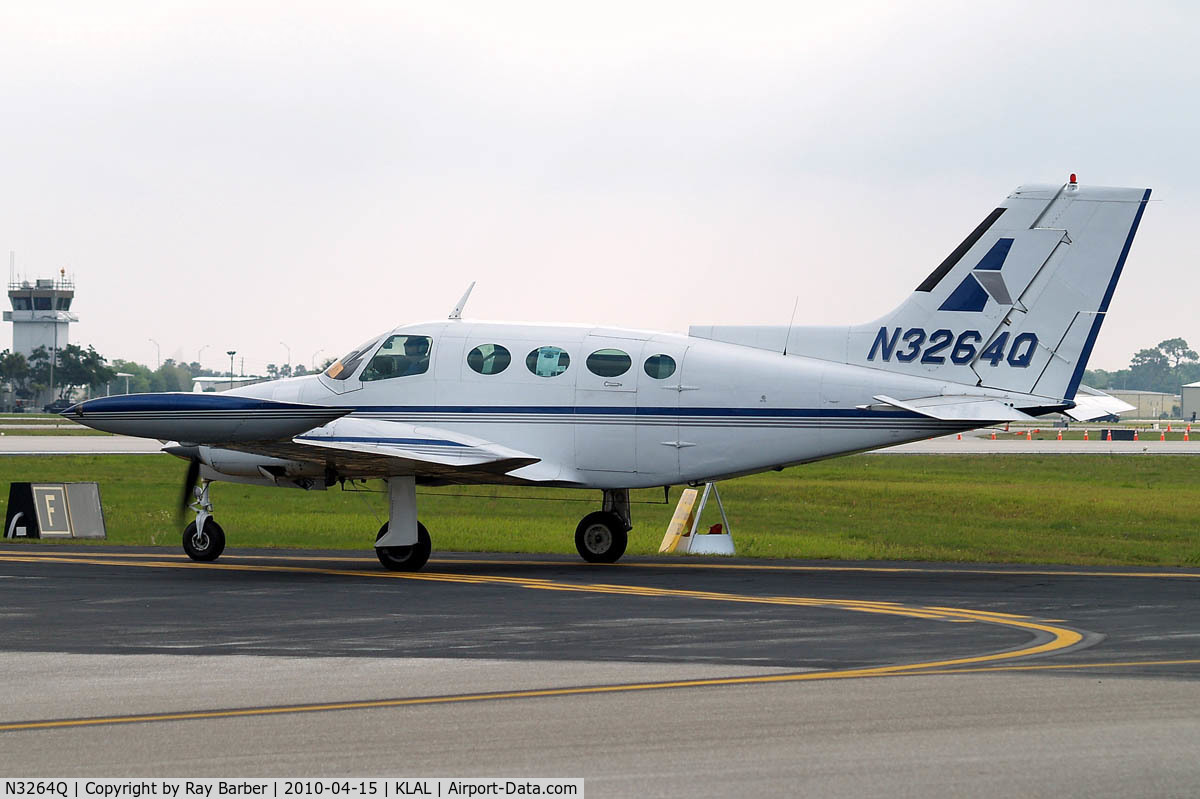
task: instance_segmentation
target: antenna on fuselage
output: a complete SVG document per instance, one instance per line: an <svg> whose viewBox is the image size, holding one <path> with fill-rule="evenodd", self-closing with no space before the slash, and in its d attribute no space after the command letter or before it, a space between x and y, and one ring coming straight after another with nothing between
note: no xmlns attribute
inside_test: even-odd
<svg viewBox="0 0 1200 799"><path fill-rule="evenodd" d="M461 319L461 315L467 301L476 283L473 280L454 308L449 315L448 319L453 320L457 320Z"/></svg>
<svg viewBox="0 0 1200 799"><path fill-rule="evenodd" d="M790 336L798 306L799 296L797 294L792 313L788 326L782 353L785 357L787 354L787 347L790 340Z"/></svg>

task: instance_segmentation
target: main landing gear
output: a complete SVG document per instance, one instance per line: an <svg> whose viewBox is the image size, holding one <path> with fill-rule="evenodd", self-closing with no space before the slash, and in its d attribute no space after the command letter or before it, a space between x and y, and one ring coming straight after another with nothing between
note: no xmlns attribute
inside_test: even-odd
<svg viewBox="0 0 1200 799"><path fill-rule="evenodd" d="M389 506L390 518L380 528L376 537L376 553L380 562L386 569L394 571L417 571L426 565L431 553L431 539L425 526L416 519L416 504L415 481L410 477L391 477L388 482ZM577 549L584 560L591 563L614 563L625 553L628 542L628 533L632 526L629 491L625 489L608 489L603 492L603 505L601 510L587 514L576 527L575 540Z"/></svg>
<svg viewBox="0 0 1200 799"><path fill-rule="evenodd" d="M427 563L431 553L431 540L427 530L423 524L417 521L417 541L414 545L376 547L376 554L381 564L390 571L418 571ZM376 538L377 542L385 536L389 529L389 523L385 522L380 529Z"/></svg>
<svg viewBox="0 0 1200 799"><path fill-rule="evenodd" d="M383 524L376 537L376 554L381 564L391 571L417 571L427 563L431 552L431 540L426 527L417 520L415 478L410 476L394 476L388 479L389 521Z"/></svg>
<svg viewBox="0 0 1200 799"><path fill-rule="evenodd" d="M576 529L575 540L577 550L585 561L592 563L614 563L624 554L628 541L628 531L632 528L629 495L628 489L604 490L603 509L589 514L582 519Z"/></svg>
<svg viewBox="0 0 1200 799"><path fill-rule="evenodd" d="M188 524L183 533L183 549L192 560L203 562L215 561L222 553L225 547L225 538L224 531L212 516L213 508L209 492L211 481L204 479L193 489L194 501L187 507L196 512L196 519Z"/></svg>

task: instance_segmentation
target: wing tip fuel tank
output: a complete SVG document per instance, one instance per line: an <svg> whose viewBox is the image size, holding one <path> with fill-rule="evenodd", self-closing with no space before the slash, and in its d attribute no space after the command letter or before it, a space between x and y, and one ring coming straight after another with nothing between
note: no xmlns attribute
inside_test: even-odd
<svg viewBox="0 0 1200 799"><path fill-rule="evenodd" d="M310 405L227 395L168 392L97 398L72 406L62 414L88 427L117 434L198 443L227 443L271 440L292 436L325 424L352 412L353 408Z"/></svg>

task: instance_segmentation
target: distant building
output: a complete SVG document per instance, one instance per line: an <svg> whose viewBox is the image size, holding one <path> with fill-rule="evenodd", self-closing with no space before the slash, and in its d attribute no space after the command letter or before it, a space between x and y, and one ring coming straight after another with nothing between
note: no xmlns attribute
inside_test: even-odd
<svg viewBox="0 0 1200 799"><path fill-rule="evenodd" d="M224 391L235 388L239 388L268 381L272 378L257 376L244 376L224 376L205 376L193 378L193 392Z"/></svg>
<svg viewBox="0 0 1200 799"><path fill-rule="evenodd" d="M1195 382L1183 386L1181 390L1181 407L1182 417L1186 420L1191 420L1194 413L1200 420L1200 382Z"/></svg>
<svg viewBox="0 0 1200 799"><path fill-rule="evenodd" d="M67 278L63 269L58 278L23 280L9 279L8 294L12 310L3 312L3 320L13 322L13 342L11 351L29 357L35 349L43 346L54 360L58 351L69 344L69 324L78 320L78 316L70 311L75 291L73 278ZM49 386L30 402L37 409L54 398L54 386Z"/></svg>
<svg viewBox="0 0 1200 799"><path fill-rule="evenodd" d="M1158 419L1164 416L1171 417L1179 414L1180 400L1180 395L1149 391L1104 389L1108 394L1133 406L1131 410L1123 412L1118 416L1123 419Z"/></svg>

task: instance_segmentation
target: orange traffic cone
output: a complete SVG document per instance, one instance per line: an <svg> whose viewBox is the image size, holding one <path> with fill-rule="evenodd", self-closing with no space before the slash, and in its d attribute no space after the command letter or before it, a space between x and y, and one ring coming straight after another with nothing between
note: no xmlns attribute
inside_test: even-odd
<svg viewBox="0 0 1200 799"><path fill-rule="evenodd" d="M1026 440L1032 440L1032 432L1027 430Z"/></svg>
<svg viewBox="0 0 1200 799"><path fill-rule="evenodd" d="M1135 428L1133 435L1133 439L1134 441L1138 441L1139 439L1139 435L1137 430Z"/></svg>
<svg viewBox="0 0 1200 799"><path fill-rule="evenodd" d="M1160 441L1164 441L1165 443L1165 432L1160 432Z"/></svg>
<svg viewBox="0 0 1200 799"><path fill-rule="evenodd" d="M1106 441L1112 442L1112 438L1111 429L1108 429L1106 437Z"/></svg>
<svg viewBox="0 0 1200 799"><path fill-rule="evenodd" d="M997 440L996 434L995 430L991 430L990 440L994 441Z"/></svg>
<svg viewBox="0 0 1200 799"><path fill-rule="evenodd" d="M1084 431L1083 438L1084 442L1089 440L1089 434L1087 430L1086 429Z"/></svg>
<svg viewBox="0 0 1200 799"><path fill-rule="evenodd" d="M1166 429L1166 432L1171 432L1171 425L1169 422Z"/></svg>
<svg viewBox="0 0 1200 799"><path fill-rule="evenodd" d="M1056 440L1061 441L1063 440L1063 437L1061 429L1057 432L1057 436Z"/></svg>
<svg viewBox="0 0 1200 799"><path fill-rule="evenodd" d="M962 440L962 436L961 433L958 433L956 439L956 440L960 441Z"/></svg>

